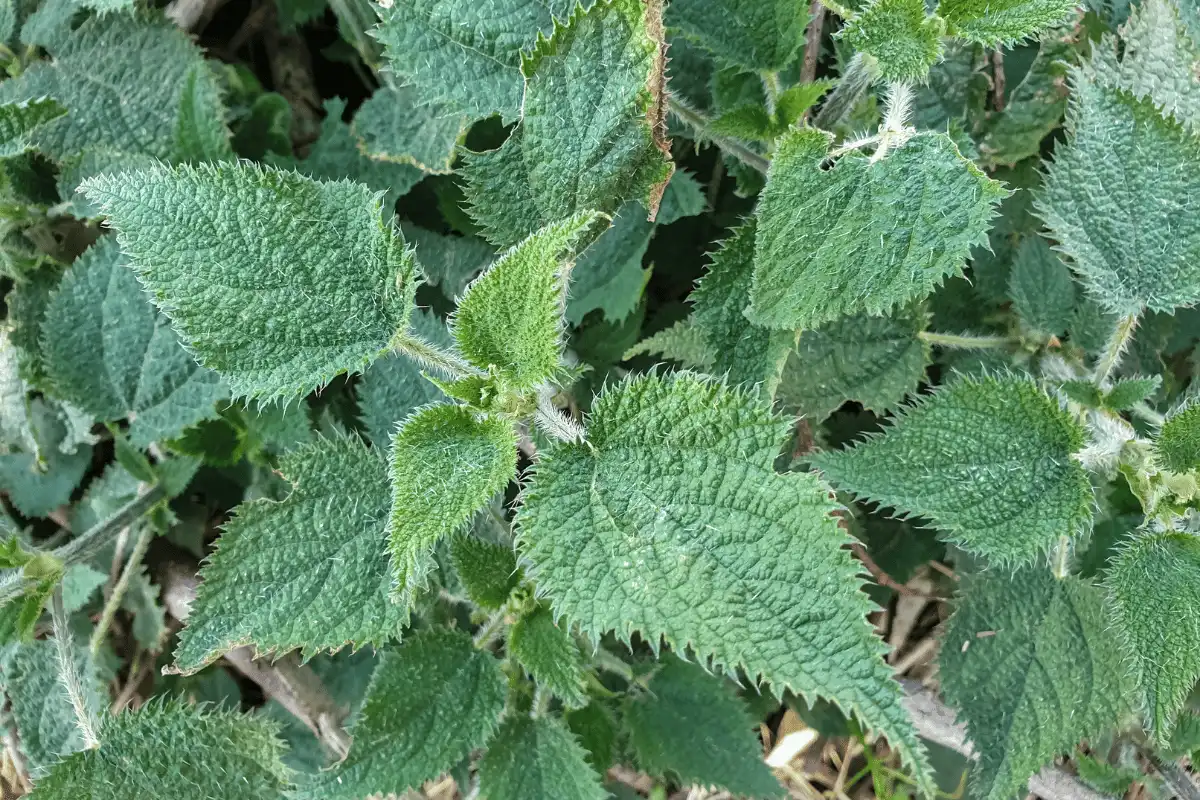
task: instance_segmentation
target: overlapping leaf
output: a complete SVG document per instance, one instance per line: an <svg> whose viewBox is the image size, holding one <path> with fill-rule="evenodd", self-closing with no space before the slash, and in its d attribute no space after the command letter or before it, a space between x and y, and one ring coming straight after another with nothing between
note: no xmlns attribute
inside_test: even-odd
<svg viewBox="0 0 1200 800"><path fill-rule="evenodd" d="M987 0L942 0L938 6L938 13L949 22L949 33L991 47L1010 44L1034 35L1045 29L1064 21L1077 6L1072 0L1002 0L998 3Z"/></svg>
<svg viewBox="0 0 1200 800"><path fill-rule="evenodd" d="M52 98L43 97L19 102L10 102L0 105L0 159L13 157L24 152L32 146L31 134L43 125L66 114L68 110Z"/></svg>
<svg viewBox="0 0 1200 800"><path fill-rule="evenodd" d="M278 397L308 392L342 372L362 370L387 348L395 335L406 328L415 289L415 263L398 232L383 219L379 200L367 187L346 181L324 182L243 162L171 168L161 165L140 172L93 178L84 183L84 192L103 207L135 271L201 363L217 371L238 395Z"/></svg>
<svg viewBox="0 0 1200 800"><path fill-rule="evenodd" d="M1024 323L1034 330L1059 336L1069 328L1076 303L1076 290L1070 270L1041 237L1034 236L1025 238L1017 252L1010 275L1009 294L1013 302L1013 308Z"/></svg>
<svg viewBox="0 0 1200 800"><path fill-rule="evenodd" d="M880 74L885 80L916 82L923 81L931 66L939 60L942 54L945 24L939 17L927 15L924 0L872 0L857 14L849 20L839 35L850 46L877 59Z"/></svg>
<svg viewBox="0 0 1200 800"><path fill-rule="evenodd" d="M1168 416L1155 440L1155 449L1162 466L1176 472L1185 472L1200 468L1200 403L1193 403Z"/></svg>
<svg viewBox="0 0 1200 800"><path fill-rule="evenodd" d="M565 622L561 625L556 624L552 613L547 608L539 608L517 620L510 632L507 643L508 652L531 674L538 685L550 691L568 707L582 707L587 703L580 653L568 630Z"/></svg>
<svg viewBox="0 0 1200 800"><path fill-rule="evenodd" d="M988 121L979 146L985 163L1011 165L1037 154L1045 137L1060 126L1068 104L1067 74L1070 65L1078 59L1071 43L1062 41L1061 35L1050 34L1042 41L1037 55L1020 83L1011 90L1002 111L994 113Z"/></svg>
<svg viewBox="0 0 1200 800"><path fill-rule="evenodd" d="M864 620L870 607L836 518L828 489L811 474L776 475L771 468L789 426L748 397L685 372L669 376L644 375L606 390L594 401L587 444L559 444L542 453L518 517L520 549L555 608L596 640L610 630L627 639L636 631L649 640L693 647L700 656L763 678L778 687L831 698L885 736L924 780L924 752L900 704L900 692L881 659L882 646Z"/></svg>
<svg viewBox="0 0 1200 800"><path fill-rule="evenodd" d="M420 365L404 355L393 353L376 360L365 372L357 385L357 393L363 421L373 445L383 451L389 449L392 436L398 424L418 408L446 398L439 388L423 376ZM410 319L410 332L439 347L451 347L452 339L445 325L428 310L418 309Z"/></svg>
<svg viewBox="0 0 1200 800"><path fill-rule="evenodd" d="M530 798L570 798L574 800L604 800L609 794L601 788L599 777L585 761L586 753L559 720L545 716L533 718L523 715L516 715L506 719L494 738L480 765L480 795L483 800L526 800Z"/></svg>
<svg viewBox="0 0 1200 800"><path fill-rule="evenodd" d="M415 91L410 87L385 86L374 92L360 107L353 120L352 130L363 153L372 159L412 165L428 173L449 173L459 139L465 134L465 122L463 117L437 115L436 109L416 106Z"/></svg>
<svg viewBox="0 0 1200 800"><path fill-rule="evenodd" d="M465 534L454 538L451 544L450 555L455 572L472 602L484 608L495 610L503 607L521 577L512 547L488 542L474 536Z"/></svg>
<svg viewBox="0 0 1200 800"><path fill-rule="evenodd" d="M739 65L751 71L777 71L787 66L802 45L808 17L808 5L801 0L674 0L669 6L667 21L672 28L678 28L685 36L698 42L723 61Z"/></svg>

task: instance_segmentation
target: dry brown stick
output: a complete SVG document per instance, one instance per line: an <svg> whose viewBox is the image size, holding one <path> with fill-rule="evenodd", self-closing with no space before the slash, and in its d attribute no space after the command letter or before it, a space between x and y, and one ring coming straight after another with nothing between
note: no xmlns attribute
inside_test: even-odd
<svg viewBox="0 0 1200 800"><path fill-rule="evenodd" d="M326 690L314 672L290 655L271 662L255 659L253 647L236 648L223 656L227 662L246 677L260 686L265 695L277 701L315 734L323 746L340 759L349 751L350 739L344 728L347 710L338 705ZM181 622L186 621L195 597L198 580L193 570L177 563L166 564L161 573L164 606L169 613Z"/></svg>
<svg viewBox="0 0 1200 800"><path fill-rule="evenodd" d="M1004 68L1004 57L1002 48L996 48L992 54L993 90L993 105L996 112L1004 111L1005 103L1006 79Z"/></svg>
<svg viewBox="0 0 1200 800"><path fill-rule="evenodd" d="M824 5L818 0L813 0L810 9L810 19L806 31L805 50L799 79L801 83L810 83L815 79L816 69L819 58L821 42L826 11Z"/></svg>
<svg viewBox="0 0 1200 800"><path fill-rule="evenodd" d="M875 580L881 585L903 595L937 601L945 598L917 590L900 583L887 574L871 557L864 546L858 542L851 543L851 549Z"/></svg>

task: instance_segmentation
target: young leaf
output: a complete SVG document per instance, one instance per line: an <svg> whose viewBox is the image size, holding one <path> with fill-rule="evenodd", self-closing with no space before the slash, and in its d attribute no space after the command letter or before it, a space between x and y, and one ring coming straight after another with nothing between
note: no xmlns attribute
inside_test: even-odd
<svg viewBox="0 0 1200 800"><path fill-rule="evenodd" d="M417 633L397 649L385 652L373 676L364 702L350 730L354 743L347 758L333 768L304 781L296 795L299 800L357 800L368 797L399 796L444 773L489 741L497 726L505 704L505 681L498 662L491 654L475 648L469 636L440 628Z"/></svg>
<svg viewBox="0 0 1200 800"><path fill-rule="evenodd" d="M306 658L322 650L381 643L398 636L407 612L387 599L391 582L384 537L390 497L385 460L378 450L369 450L354 438L321 439L282 456L279 469L295 488L283 502L260 499L241 504L225 527L216 549L200 572L201 583L174 656L177 670L193 673L235 647L253 644L259 653L280 655L298 647Z"/></svg>
<svg viewBox="0 0 1200 800"><path fill-rule="evenodd" d="M393 439L391 454L392 505L388 535L395 592L404 604L410 603L417 589L423 588L432 548L438 541L462 527L492 496L506 487L516 472L516 440L511 421L502 418L477 416L464 406L434 405L418 410L404 422Z"/></svg>
<svg viewBox="0 0 1200 800"><path fill-rule="evenodd" d="M1064 21L1078 6L1073 0L957 0L941 0L937 8L938 12L947 21L950 34L990 47L1010 45Z"/></svg>
<svg viewBox="0 0 1200 800"><path fill-rule="evenodd" d="M772 396L778 384L784 361L795 340L795 332L769 330L749 323L744 313L749 303L755 244L755 222L751 220L732 233L712 256L708 270L693 292L694 311L691 319L715 357L708 370L716 376L725 376L730 384L762 385L768 396Z"/></svg>
<svg viewBox="0 0 1200 800"><path fill-rule="evenodd" d="M213 159L229 156L228 133L214 75L187 34L169 22L118 13L90 18L53 49L54 60L33 62L22 74L0 84L0 103L31 101L49 96L55 98L69 113L34 130L29 139L35 146L59 160L96 148L143 153L166 161L200 157ZM190 144L194 139L216 143L221 152L196 154Z"/></svg>
<svg viewBox="0 0 1200 800"><path fill-rule="evenodd" d="M31 800L126 800L131 797L222 798L235 796L243 800L278 800L288 783L289 772L279 760L283 749L270 723L229 711L209 711L186 703L151 701L137 710L104 717L99 731L100 747L69 755L37 784Z"/></svg>
<svg viewBox="0 0 1200 800"><path fill-rule="evenodd" d="M889 81L922 82L931 66L941 58L945 23L940 17L927 15L924 0L872 0L862 11L850 19L839 34L846 44L877 59L880 76Z"/></svg>
<svg viewBox="0 0 1200 800"><path fill-rule="evenodd" d="M30 136L38 128L66 114L68 110L53 98L44 97L20 102L11 102L0 105L0 159L10 158L19 155L32 147Z"/></svg>
<svg viewBox="0 0 1200 800"><path fill-rule="evenodd" d="M439 115L436 109L418 106L415 101L415 91L410 87L383 86L375 91L356 112L351 130L358 140L360 149L367 156L375 160L412 165L428 173L450 173L457 146L466 131L465 117Z"/></svg>
<svg viewBox="0 0 1200 800"><path fill-rule="evenodd" d="M468 287L452 318L451 331L464 356L482 370L496 368L516 389L529 389L549 378L559 367L566 286L574 253L596 236L608 219L594 212L584 212L542 229L501 256L494 265Z"/></svg>
<svg viewBox="0 0 1200 800"><path fill-rule="evenodd" d="M468 155L464 176L473 217L483 226L486 238L499 245L514 244L549 223L591 208L611 214L626 200L639 200L653 217L673 168L664 137L663 74L665 59L660 0L599 0L588 12L575 11L566 27L557 25L551 39L542 39L521 64L526 83L521 123L499 150Z"/></svg>
<svg viewBox="0 0 1200 800"><path fill-rule="evenodd" d="M502 608L520 581L520 574L513 548L485 541L473 536L465 534L456 537L451 541L450 555L453 566L471 601L483 608L494 610Z"/></svg>
<svg viewBox="0 0 1200 800"><path fill-rule="evenodd" d="M527 800L531 798L570 798L574 800L603 800L609 796L601 787L599 777L586 762L586 753L560 721L546 716L534 718L522 715L507 718L490 744L480 766L479 783L481 800Z"/></svg>
<svg viewBox="0 0 1200 800"><path fill-rule="evenodd" d="M762 747L753 729L755 725L745 705L726 681L707 672L699 665L688 663L672 656L665 659L644 692L627 695L623 710L632 748L641 767L658 776L673 774L685 785L717 786L739 796L775 798L781 796L781 787L761 758Z"/></svg>
<svg viewBox="0 0 1200 800"><path fill-rule="evenodd" d="M130 418L129 436L134 445L143 448L156 440L176 437L186 428L216 414L214 404L227 394L217 374L199 365L184 349L167 319L157 311L122 258L115 236L106 236L87 250L70 268L49 301L42 327L42 345L48 378L56 394L87 411L104 423Z"/></svg>
<svg viewBox="0 0 1200 800"><path fill-rule="evenodd" d="M387 451L396 427L415 410L425 405L443 400L445 396L441 390L423 376L420 366L413 360L396 352L377 359L363 374L357 385L357 393L363 421L373 445L382 451ZM417 309L411 318L409 332L441 348L452 348L452 339L444 323L426 309Z"/></svg>
<svg viewBox="0 0 1200 800"><path fill-rule="evenodd" d="M1187 211L1192 198L1200 191L1200 141L1174 120L1163 117L1149 100L1140 100L1123 91L1104 87L1082 72L1077 74L1070 124L1072 135L1070 146L1057 148L1036 207L1062 251L1073 259L1073 267L1091 295L1105 311L1117 314L1139 313L1144 307L1165 312L1200 301L1200 226Z"/></svg>
<svg viewBox="0 0 1200 800"><path fill-rule="evenodd" d="M972 247L985 241L994 206L1008 193L960 155L957 147L946 134L921 133L877 162L858 152L841 156L831 169L821 169L828 154L829 135L809 128L792 131L779 141L758 210L758 232L749 318L760 325L778 328L811 328L853 313L883 314L897 306L930 294L947 275L958 274Z"/></svg>
<svg viewBox="0 0 1200 800"><path fill-rule="evenodd" d="M378 198L367 187L346 181L325 182L244 162L173 168L161 165L141 172L91 178L82 190L104 209L134 270L201 362L224 376L236 395L275 398L310 392L341 372L361 370L388 348L394 336L406 328L416 284L414 260L396 229L384 221Z"/></svg>
<svg viewBox="0 0 1200 800"><path fill-rule="evenodd" d="M673 29L677 28L687 37L699 43L724 62L735 64L755 72L781 70L791 62L803 42L804 30L809 18L808 5L801 0L674 0L668 5L667 23Z"/></svg>
<svg viewBox="0 0 1200 800"><path fill-rule="evenodd" d="M1161 464L1167 469L1176 472L1186 472L1200 468L1200 403L1194 403L1168 416L1155 440L1155 451Z"/></svg>
<svg viewBox="0 0 1200 800"><path fill-rule="evenodd" d="M1146 401L1159 389L1162 383L1162 375L1155 375L1148 378L1131 378L1118 380L1106 394L1103 400L1104 406L1115 411L1127 411L1139 403Z"/></svg>
<svg viewBox="0 0 1200 800"><path fill-rule="evenodd" d="M930 519L952 542L1001 566L1025 564L1048 550L1061 537L1075 537L1088 529L1092 515L1092 489L1085 470L1071 456L1083 446L1083 431L1071 416L1027 378L1007 377L961 378L899 415L895 423L884 432L846 450L817 454L812 460L836 485L881 505Z"/></svg>
<svg viewBox="0 0 1200 800"><path fill-rule="evenodd" d="M763 678L776 687L832 698L885 736L925 781L924 751L900 703L900 691L880 657L884 649L864 620L871 607L836 517L828 489L812 474L776 474L771 468L791 423L775 417L751 398L686 372L668 376L644 375L603 391L594 401L587 444L555 444L541 454L518 517L520 550L556 610L578 624L595 641L611 630L626 640L636 631L649 641L694 648L698 657Z"/></svg>
<svg viewBox="0 0 1200 800"><path fill-rule="evenodd" d="M1027 779L1058 755L1071 750L1083 738L1098 735L1115 725L1128 707L1128 684L1114 635L1104 619L1101 593L1093 586L1073 576L1059 581L1045 567L1032 567L1010 575L991 574L964 582L962 601L947 626L939 662L944 694L965 720L980 759L972 787L979 800L1001 800L1020 794Z"/></svg>
<svg viewBox="0 0 1200 800"><path fill-rule="evenodd" d="M1123 549L1112 564L1107 579L1116 635L1120 637L1125 655L1134 665L1141 707L1151 735L1161 743L1168 740L1187 698L1200 675L1200 620L1194 612L1200 602L1200 540L1190 534L1166 533L1140 536Z"/></svg>
<svg viewBox="0 0 1200 800"><path fill-rule="evenodd" d="M689 319L685 319L644 339L622 355L624 361L643 354L658 355L696 369L706 369L716 362L717 357L708 344L705 334Z"/></svg>
<svg viewBox="0 0 1200 800"><path fill-rule="evenodd" d="M813 422L823 421L847 401L857 401L867 409L881 414L895 410L906 396L916 391L925 376L925 370L930 360L930 348L918 335L926 327L927 315L919 305L912 305L886 317L860 315L842 318L814 330L803 331L795 348L787 357L776 398L783 407L803 415Z"/></svg>
<svg viewBox="0 0 1200 800"><path fill-rule="evenodd" d="M401 0L389 4L374 4L381 24L370 33L383 44L384 54L394 71L413 87L418 105L438 107L444 115L463 115L473 120L499 113L506 124L520 116L523 85L521 69L523 51L534 46L540 36L552 33L555 20L565 20L576 6L576 0L550 0L534 3L523 0L493 0L463 3L458 0Z"/></svg>
<svg viewBox="0 0 1200 800"><path fill-rule="evenodd" d="M1009 295L1012 299L1013 308L1024 323L1032 329L1046 334L1061 335L1069 328L1076 301L1076 290L1070 270L1052 250L1047 242L1040 236L1031 236L1024 239L1015 257L1009 282Z"/></svg>
<svg viewBox="0 0 1200 800"><path fill-rule="evenodd" d="M520 618L513 626L507 641L508 651L532 676L539 686L549 691L567 707L580 708L587 703L580 653L568 630L556 624L553 614L546 608L541 607Z"/></svg>

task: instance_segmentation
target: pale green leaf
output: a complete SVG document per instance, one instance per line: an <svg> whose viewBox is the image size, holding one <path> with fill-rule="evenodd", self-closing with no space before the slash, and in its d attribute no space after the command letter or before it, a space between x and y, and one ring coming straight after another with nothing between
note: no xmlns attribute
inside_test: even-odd
<svg viewBox="0 0 1200 800"><path fill-rule="evenodd" d="M1117 314L1139 313L1144 307L1163 312L1200 301L1200 229L1189 209L1200 188L1200 141L1172 119L1164 118L1149 100L1139 100L1124 91L1105 88L1081 73L1076 76L1074 100L1070 116L1071 144L1057 147L1036 207L1089 293L1105 311Z"/></svg>
<svg viewBox="0 0 1200 800"><path fill-rule="evenodd" d="M174 656L177 669L190 674L236 647L252 644L259 653L279 656L298 647L305 656L350 645L380 644L398 636L407 611L389 601L390 573L386 551L385 527L391 499L384 456L350 437L319 440L283 455L278 469L293 485L292 493L282 502L260 499L241 504L225 527L215 550L200 571L201 583Z"/></svg>
<svg viewBox="0 0 1200 800"><path fill-rule="evenodd" d="M1167 742L1180 713L1200 674L1200 617L1195 613L1200 601L1200 539L1183 532L1141 536L1120 551L1110 568L1107 579L1116 635L1120 637L1125 654L1134 667L1139 695L1138 704L1145 715L1148 730L1156 740Z"/></svg>
<svg viewBox="0 0 1200 800"><path fill-rule="evenodd" d="M1069 328L1076 303L1076 291L1071 271L1041 236L1031 236L1024 239L1015 256L1009 282L1009 295L1012 300L1013 309L1029 328L1050 335L1061 335Z"/></svg>
<svg viewBox="0 0 1200 800"><path fill-rule="evenodd" d="M59 192L65 201L61 208L66 212L80 219L89 220L103 216L100 208L76 190L88 178L103 174L114 175L125 172L134 172L155 167L156 158L147 154L131 153L94 147L77 156L66 159L61 165L57 181Z"/></svg>
<svg viewBox="0 0 1200 800"><path fill-rule="evenodd" d="M420 365L404 355L391 353L375 361L363 374L356 387L362 420L373 445L382 451L386 451L397 426L417 408L444 399L445 395L430 381L423 376ZM452 346L452 340L444 323L427 309L419 309L411 316L409 331L424 340L445 349Z"/></svg>
<svg viewBox="0 0 1200 800"><path fill-rule="evenodd" d="M45 97L17 102L11 102L0 105L0 159L13 157L27 151L32 145L29 137L38 128L66 114L68 110L52 98Z"/></svg>
<svg viewBox="0 0 1200 800"><path fill-rule="evenodd" d="M635 200L622 205L613 217L611 227L581 253L571 272L571 281L565 316L570 323L579 325L588 313L598 308L606 321L618 322L628 317L638 305L650 273L641 266L656 226L646 218L644 207Z"/></svg>
<svg viewBox="0 0 1200 800"><path fill-rule="evenodd" d="M1087 531L1092 519L1092 489L1085 470L1071 456L1083 446L1083 432L1078 423L1030 380L1014 376L958 379L900 414L892 426L849 449L818 454L812 461L838 486L873 502L931 520L952 542L999 565L1011 566L1032 561L1063 537L1074 538Z"/></svg>
<svg viewBox="0 0 1200 800"><path fill-rule="evenodd" d="M472 279L495 259L495 252L492 247L482 240L472 236L443 235L406 223L401 223L401 229L406 241L415 246L418 263L428 283L439 287L447 298L454 299L460 297Z"/></svg>
<svg viewBox="0 0 1200 800"><path fill-rule="evenodd" d="M930 348L918 337L927 324L927 315L919 306L912 306L885 317L860 315L843 318L816 329L802 331L795 349L788 355L776 396L782 407L806 417L812 422L822 421L848 401L857 401L865 408L880 414L894 411L906 396L915 392L925 376L925 370L930 360Z"/></svg>
<svg viewBox="0 0 1200 800"><path fill-rule="evenodd" d="M480 765L479 782L481 800L528 800L532 798L561 798L565 800L604 800L610 795L601 788L600 779L586 761L586 753L560 721L546 716L531 718L525 715L515 715L506 719L490 744Z"/></svg>
<svg viewBox="0 0 1200 800"><path fill-rule="evenodd" d="M940 0L936 11L947 21L950 34L991 47L998 47L1025 39L1064 21L1079 5L1073 0Z"/></svg>
<svg viewBox="0 0 1200 800"><path fill-rule="evenodd" d="M1139 403L1146 401L1159 390L1162 384L1162 375L1154 375L1150 377L1137 377L1116 380L1106 394L1103 401L1105 407L1117 411L1128 411Z"/></svg>
<svg viewBox="0 0 1200 800"><path fill-rule="evenodd" d="M806 128L793 131L779 141L758 210L758 233L749 318L765 326L781 328L812 328L846 315L863 312L878 315L931 293L947 276L959 274L971 248L985 241L995 205L1008 193L960 155L957 147L946 134L920 133L877 162L857 152L841 156L832 168L822 169L830 137L821 131Z"/></svg>
<svg viewBox="0 0 1200 800"><path fill-rule="evenodd" d="M381 24L370 33L384 45L384 54L392 69L407 83L412 85L419 105L437 107L445 114L464 115L471 119L500 114L505 123L516 119L521 111L523 83L521 71L522 51L533 48L540 35L551 35L555 19L565 20L575 7L576 0L547 0L538 3L525 0L489 0L465 3L460 0L399 0L375 6Z"/></svg>
<svg viewBox="0 0 1200 800"><path fill-rule="evenodd" d="M392 441L390 474L393 486L393 497L388 535L395 591L403 602L411 602L417 589L423 588L434 544L464 526L479 509L516 476L516 439L512 423L504 418L477 416L464 406L434 405L418 410L404 422Z"/></svg>
<svg viewBox="0 0 1200 800"><path fill-rule="evenodd" d="M716 362L716 357L709 345L705 333L689 320L683 320L644 339L623 354L622 360L627 360L643 354L662 356L664 358L677 361L687 366L703 370Z"/></svg>
<svg viewBox="0 0 1200 800"><path fill-rule="evenodd" d="M301 785L296 797L317 800L359 800L363 798L400 796L445 773L473 751L485 745L495 730L505 705L505 681L498 661L488 652L476 649L468 635L443 629L434 629L417 633L398 649L385 652L372 678L365 701L349 731L354 740L349 755L333 769L320 773Z"/></svg>
<svg viewBox="0 0 1200 800"><path fill-rule="evenodd" d="M1052 34L1042 41L1037 55L1020 83L1009 92L1003 110L991 115L979 144L984 163L990 165L1012 165L1026 158L1040 154L1042 140L1061 125L1068 103L1067 76L1069 65L1078 58L1073 45Z"/></svg>
<svg viewBox="0 0 1200 800"><path fill-rule="evenodd" d="M674 0L668 5L667 24L702 45L724 62L736 64L753 71L776 71L788 66L803 44L805 27L809 18L809 4L801 0Z"/></svg>
<svg viewBox="0 0 1200 800"><path fill-rule="evenodd" d="M513 547L489 542L468 534L464 534L454 538L451 543L450 554L452 564L458 577L471 601L483 608L496 610L504 606L521 577Z"/></svg>
<svg viewBox="0 0 1200 800"><path fill-rule="evenodd" d="M0 327L0 452L7 452L12 445L33 455L37 454L38 446L31 432L27 405L29 388L20 373L20 354L9 329ZM6 301L12 301L12 293L6 296Z"/></svg>
<svg viewBox="0 0 1200 800"><path fill-rule="evenodd" d="M416 105L416 91L411 87L385 86L376 90L356 112L351 130L358 140L360 150L371 159L412 165L427 173L449 173L454 160L457 146L467 130L465 117L441 115L438 109Z"/></svg>
<svg viewBox="0 0 1200 800"><path fill-rule="evenodd" d="M60 446L66 441L69 431L63 419L44 398L36 398L29 402L30 433L38 446L37 452L13 452L0 454L0 491L6 492L9 500L22 515L33 517L45 516L69 501L72 493L91 464L92 446L83 443L68 452Z"/></svg>
<svg viewBox="0 0 1200 800"><path fill-rule="evenodd" d="M311 391L341 372L361 370L388 348L394 336L406 328L415 289L415 263L398 232L383 220L379 198L359 183L314 181L296 174L241 162L170 168L162 165L141 172L91 178L82 190L104 209L135 272L202 363L222 374L236 395L282 397Z"/></svg>
<svg viewBox="0 0 1200 800"><path fill-rule="evenodd" d="M69 113L36 129L29 141L59 160L97 147L144 154L169 161L196 157L193 142L223 143L228 153L228 134L215 80L201 53L187 34L166 21L121 14L90 18L53 50L54 60L36 62L18 76L0 83L0 104L53 96Z"/></svg>
<svg viewBox="0 0 1200 800"><path fill-rule="evenodd" d="M587 704L581 655L564 621L562 625L557 625L551 611L543 606L520 618L513 626L507 639L507 650L535 680L539 687L549 691L567 707L579 708Z"/></svg>
<svg viewBox="0 0 1200 800"><path fill-rule="evenodd" d="M566 290L574 253L597 235L609 221L605 216L590 212L583 212L538 231L499 257L495 263L468 287L451 319L451 331L463 355L480 369L496 368L517 389L532 388L550 377L559 367Z"/></svg>
<svg viewBox="0 0 1200 800"><path fill-rule="evenodd" d="M131 418L128 434L134 446L145 447L156 440L176 437L186 428L216 414L215 403L227 394L217 374L197 364L184 349L165 316L157 311L124 261L114 236L106 236L86 251L71 267L51 297L42 326L42 343L48 380L56 393L104 422Z"/></svg>
<svg viewBox="0 0 1200 800"><path fill-rule="evenodd" d="M900 703L901 692L882 660L883 646L865 620L872 606L861 589L859 571L845 546L850 537L839 527L829 489L812 474L776 474L771 467L790 428L790 421L773 416L754 399L686 372L667 376L641 376L605 390L594 401L587 444L556 444L542 451L517 518L520 548L539 587L551 598L555 612L572 620L595 641L611 630L624 640L639 632L647 641L693 647L698 657L766 680L777 688L831 698L884 736L925 781L924 751Z"/></svg>
<svg viewBox="0 0 1200 800"><path fill-rule="evenodd" d="M706 371L726 378L729 384L762 385L768 397L774 394L787 355L795 340L795 332L771 330L752 324L743 313L749 305L755 247L755 222L751 220L732 233L712 256L707 272L700 280L691 297L694 307L691 321L702 334L708 349L716 356Z"/></svg>
<svg viewBox="0 0 1200 800"><path fill-rule="evenodd" d="M1169 415L1164 423L1155 440L1155 451L1162 466L1174 472L1186 472L1200 468L1200 403L1192 403Z"/></svg>
<svg viewBox="0 0 1200 800"><path fill-rule="evenodd" d="M283 749L272 724L227 710L212 711L173 701L151 701L137 710L103 718L99 731L101 747L76 753L59 763L35 788L30 800L127 800L134 797L167 797L194 800L224 800L235 795L240 800L279 800L290 776L280 759Z"/></svg>
<svg viewBox="0 0 1200 800"><path fill-rule="evenodd" d="M64 608L67 614L71 614L82 609L86 605L97 590L108 582L109 576L84 563L70 565L66 570L61 581Z"/></svg>
<svg viewBox="0 0 1200 800"><path fill-rule="evenodd" d="M972 784L974 796L987 800L1004 800L1021 794L1025 781L1060 754L1072 751L1079 740L1105 733L1115 725L1128 707L1127 683L1114 635L1103 616L1101 591L1077 577L1058 580L1042 565L1009 574L993 574L964 581L961 603L946 628L938 667L944 693L965 723L980 760Z"/></svg>
<svg viewBox="0 0 1200 800"><path fill-rule="evenodd" d="M850 18L838 35L849 46L876 59L880 76L888 81L922 82L931 66L941 58L945 23L940 17L927 15L924 0L872 0L861 11Z"/></svg>
<svg viewBox="0 0 1200 800"><path fill-rule="evenodd" d="M669 225L681 219L701 214L707 208L707 200L704 189L696 178L688 170L678 169L671 176L661 201L656 219L657 226Z"/></svg>
<svg viewBox="0 0 1200 800"><path fill-rule="evenodd" d="M576 10L567 26L557 26L551 38L540 42L521 64L526 83L521 122L499 150L468 155L464 175L472 216L482 225L486 238L499 245L511 245L547 224L591 208L611 215L627 200L640 201L652 219L673 167L664 140L663 72L664 62L660 0L599 0L588 13Z"/></svg>
<svg viewBox="0 0 1200 800"><path fill-rule="evenodd" d="M632 747L640 766L657 776L675 775L683 785L717 786L739 796L778 798L784 793L762 758L762 746L754 732L754 722L743 702L725 679L709 674L699 665L683 662L672 655L657 669L644 691L627 695L624 704L624 716Z"/></svg>

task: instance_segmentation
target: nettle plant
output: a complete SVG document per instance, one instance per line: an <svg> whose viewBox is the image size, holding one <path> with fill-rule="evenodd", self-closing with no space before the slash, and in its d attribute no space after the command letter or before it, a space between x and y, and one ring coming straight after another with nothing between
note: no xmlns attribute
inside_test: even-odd
<svg viewBox="0 0 1200 800"><path fill-rule="evenodd" d="M222 62L209 58L184 29L205 24L180 2L163 11L128 0L0 1L0 225L6 313L0 345L0 644L5 786L38 798L361 798L404 795L573 800L704 785L745 797L959 794L926 740L968 751L938 698L952 706L974 749L967 791L976 798L1198 795L1184 764L1200 746L1200 401L1193 400L1200 322L1200 17L1168 0L1078 8L1063 0L889 0L812 6L791 0L399 0L231 4L204 28ZM769 740L781 717L837 743L836 779L798 773L788 749ZM354 100L327 99L320 118L304 36L338 27L331 53ZM239 55L262 35L274 92Z"/></svg>

